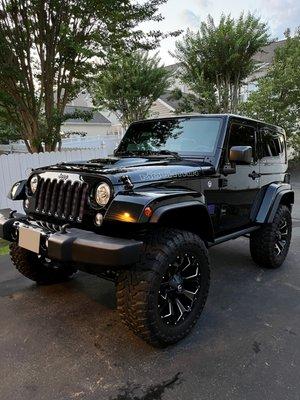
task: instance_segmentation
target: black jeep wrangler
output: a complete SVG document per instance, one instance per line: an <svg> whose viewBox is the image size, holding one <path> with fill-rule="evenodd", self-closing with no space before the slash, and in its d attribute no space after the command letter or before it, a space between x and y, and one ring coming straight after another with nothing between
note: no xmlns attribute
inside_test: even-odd
<svg viewBox="0 0 300 400"><path fill-rule="evenodd" d="M287 154L285 134L281 128L234 115L191 115L141 121L131 124L113 157L82 162L69 162L34 170L27 181L16 182L8 196L14 200L23 200L25 215L9 210L2 210L0 218L0 236L11 243L11 258L16 267L24 276L43 284L56 282L69 278L79 269L116 282L118 310L124 322L137 334L152 344L167 345L178 341L187 335L201 314L209 291L210 277L208 247L242 236L250 238L250 251L253 259L260 267L277 268L284 262L290 246L292 228L291 213L294 196L287 172Z"/></svg>

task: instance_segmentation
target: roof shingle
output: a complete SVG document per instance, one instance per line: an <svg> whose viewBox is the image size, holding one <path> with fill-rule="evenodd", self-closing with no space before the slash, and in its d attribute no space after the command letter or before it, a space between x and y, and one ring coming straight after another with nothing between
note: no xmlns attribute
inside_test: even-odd
<svg viewBox="0 0 300 400"><path fill-rule="evenodd" d="M74 113L76 110L89 112L93 112L93 117L91 120L85 121L82 119L72 119L72 118L67 120L66 123L71 122L76 123L82 123L91 124L89 123L98 124L111 124L111 122L103 115L98 111L95 111L92 107L74 106L66 106L64 114L67 114Z"/></svg>

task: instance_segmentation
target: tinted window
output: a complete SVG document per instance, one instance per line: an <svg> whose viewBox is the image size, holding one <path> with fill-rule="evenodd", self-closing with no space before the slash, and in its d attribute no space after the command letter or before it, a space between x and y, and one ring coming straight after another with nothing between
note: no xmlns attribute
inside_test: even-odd
<svg viewBox="0 0 300 400"><path fill-rule="evenodd" d="M274 157L278 156L282 153L284 152L284 140L283 135L269 129L265 128L265 129L261 130L262 148L262 157Z"/></svg>
<svg viewBox="0 0 300 400"><path fill-rule="evenodd" d="M229 147L229 151L232 146L251 146L252 148L253 156L255 159L256 153L256 136L255 129L252 127L248 125L244 125L236 123L233 123L230 128Z"/></svg>
<svg viewBox="0 0 300 400"><path fill-rule="evenodd" d="M216 147L222 122L222 118L183 118L177 119L163 119L155 121L150 120L132 124L127 131L118 149L117 153L137 153L161 151L165 150L178 152L183 155L202 154L209 154L213 153Z"/></svg>

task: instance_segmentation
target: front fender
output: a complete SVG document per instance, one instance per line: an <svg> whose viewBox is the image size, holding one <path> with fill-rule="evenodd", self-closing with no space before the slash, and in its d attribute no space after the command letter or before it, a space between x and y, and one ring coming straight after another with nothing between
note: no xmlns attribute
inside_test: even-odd
<svg viewBox="0 0 300 400"><path fill-rule="evenodd" d="M153 211L153 215L155 214L160 207L172 207L173 204L185 203L191 201L197 201L198 204L203 201L204 197L195 192L177 190L169 191L165 191L144 192L139 192L121 193L116 196L111 203L105 215L105 221L117 221L135 223L144 223L151 222L150 217L146 217L143 212L146 207L151 207Z"/></svg>

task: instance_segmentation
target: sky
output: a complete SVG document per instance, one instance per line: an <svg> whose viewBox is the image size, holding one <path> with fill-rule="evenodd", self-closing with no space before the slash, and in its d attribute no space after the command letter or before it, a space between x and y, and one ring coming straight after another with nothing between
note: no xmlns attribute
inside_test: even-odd
<svg viewBox="0 0 300 400"><path fill-rule="evenodd" d="M168 0L168 2L160 7L160 12L165 19L159 23L150 22L146 24L146 29L159 29L164 32L180 30L186 31L188 28L196 31L201 21L205 20L210 13L217 22L221 13L230 14L234 17L238 17L242 11L248 12L249 11L253 12L263 20L269 24L271 37L281 39L284 37L284 33L287 28L290 28L292 32L300 25L300 0L244 0L240 1L228 0ZM177 62L168 52L174 50L175 41L179 39L169 38L162 41L160 51L159 51L163 64L168 65Z"/></svg>

